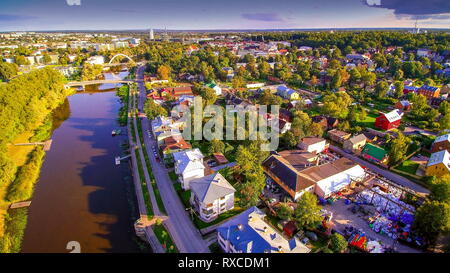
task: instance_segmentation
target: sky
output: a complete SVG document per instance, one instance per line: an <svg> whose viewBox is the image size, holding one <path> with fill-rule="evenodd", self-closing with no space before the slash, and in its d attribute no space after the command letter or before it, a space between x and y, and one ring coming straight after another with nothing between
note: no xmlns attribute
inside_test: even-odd
<svg viewBox="0 0 450 273"><path fill-rule="evenodd" d="M370 28L413 27L417 19L420 28L450 28L450 0L0 0L0 31L90 30L156 29L191 30L238 29L344 28Z"/></svg>

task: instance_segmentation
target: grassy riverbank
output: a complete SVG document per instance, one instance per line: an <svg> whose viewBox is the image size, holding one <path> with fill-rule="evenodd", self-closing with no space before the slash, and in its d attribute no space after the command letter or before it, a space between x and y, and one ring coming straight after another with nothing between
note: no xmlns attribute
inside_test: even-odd
<svg viewBox="0 0 450 273"><path fill-rule="evenodd" d="M40 142L49 139L55 126L52 114L57 108L64 104L66 97L72 94L74 90L66 90L63 85L64 79L59 72L49 69L42 69L25 74L0 87L0 100L3 101L3 106L0 110L0 123L2 127L0 134L0 253L20 252L22 241L27 220L27 208L8 210L9 206L15 202L30 200L33 194L35 184L38 180L41 166L44 160L45 154L41 146L13 146L14 143Z"/></svg>

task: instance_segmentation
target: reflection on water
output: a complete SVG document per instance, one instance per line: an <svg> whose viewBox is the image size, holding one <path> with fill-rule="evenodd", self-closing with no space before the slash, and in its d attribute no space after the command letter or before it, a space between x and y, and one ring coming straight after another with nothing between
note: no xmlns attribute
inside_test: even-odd
<svg viewBox="0 0 450 273"><path fill-rule="evenodd" d="M115 166L114 157L123 153L120 144L127 141L125 136L111 137L111 131L118 127L116 119L120 104L114 92L100 92L94 93L82 92L71 96L54 114L55 128L51 150L47 154L41 172L40 180L37 184L29 212L28 223L22 248L22 252L69 252L66 248L68 241L78 241L81 245L81 252L139 252L134 233L133 224L138 215L129 167L126 162L119 166Z"/></svg>

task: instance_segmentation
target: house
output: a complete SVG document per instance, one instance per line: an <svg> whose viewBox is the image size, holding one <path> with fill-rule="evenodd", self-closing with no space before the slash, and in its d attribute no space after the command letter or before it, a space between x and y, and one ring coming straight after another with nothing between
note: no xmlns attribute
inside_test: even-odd
<svg viewBox="0 0 450 273"><path fill-rule="evenodd" d="M435 98L439 97L440 93L440 88L427 85L422 85L417 91L417 93L423 95L429 99Z"/></svg>
<svg viewBox="0 0 450 273"><path fill-rule="evenodd" d="M316 154L321 153L328 149L328 145L325 139L317 137L303 137L298 145L298 148L306 151L310 153Z"/></svg>
<svg viewBox="0 0 450 273"><path fill-rule="evenodd" d="M191 180L190 184L191 194L190 202L202 220L206 222L209 222L215 219L221 214L234 208L234 198L235 188L219 173L216 173Z"/></svg>
<svg viewBox="0 0 450 273"><path fill-rule="evenodd" d="M380 113L379 117L377 117L375 123L375 127L385 130L389 130L391 129L398 128L401 122L402 115L398 110L394 110L388 113Z"/></svg>
<svg viewBox="0 0 450 273"><path fill-rule="evenodd" d="M214 160L217 164L218 165L223 165L228 163L229 162L227 158L221 153L213 153L213 155L212 155Z"/></svg>
<svg viewBox="0 0 450 273"><path fill-rule="evenodd" d="M305 165L297 162L298 158L285 156L278 154L273 154L262 163L266 175L276 183L291 197L296 200L306 192L314 193L320 197L327 198L333 193L340 191L354 181L361 181L365 176L364 170L356 163L346 158L341 158L335 161L320 165Z"/></svg>
<svg viewBox="0 0 450 273"><path fill-rule="evenodd" d="M182 86L167 88L162 89L161 94L163 97L163 93L168 94L175 97L179 97L184 95L193 96L192 89L190 85L185 85L187 86Z"/></svg>
<svg viewBox="0 0 450 273"><path fill-rule="evenodd" d="M383 164L387 159L387 152L382 148L372 144L368 143L364 147L361 154L362 154L363 158L367 159L367 160Z"/></svg>
<svg viewBox="0 0 450 273"><path fill-rule="evenodd" d="M174 159L175 167L175 173L178 175L179 179L178 179L182 186L183 190L190 190L189 182L194 179L203 177L204 175L205 166L203 164L203 160L204 156L203 155L198 148L194 149L177 152L172 154Z"/></svg>
<svg viewBox="0 0 450 273"><path fill-rule="evenodd" d="M317 123L325 130L336 128L339 123L339 120L336 118L319 115L320 116L316 116L312 117L312 121L315 123Z"/></svg>
<svg viewBox="0 0 450 273"><path fill-rule="evenodd" d="M205 87L210 88L214 90L217 96L220 96L222 93L222 88L217 85L214 83L208 83L210 84L206 84Z"/></svg>
<svg viewBox="0 0 450 273"><path fill-rule="evenodd" d="M186 142L182 136L180 135L174 135L164 139L164 144L162 144L160 148L164 158L170 158L173 153L192 148L190 144Z"/></svg>
<svg viewBox="0 0 450 273"><path fill-rule="evenodd" d="M93 57L89 57L86 61L88 63L94 65L100 65L104 64L105 60L106 59L102 56L91 56Z"/></svg>
<svg viewBox="0 0 450 273"><path fill-rule="evenodd" d="M425 174L428 176L437 176L439 177L445 175L450 174L450 154L447 150L443 150L432 154L431 155L427 165Z"/></svg>
<svg viewBox="0 0 450 273"><path fill-rule="evenodd" d="M270 225L266 220L266 214L256 207L252 207L221 225L217 229L217 234L218 242L222 250L226 253L309 253L311 250L299 241L297 237L289 239L284 236L277 230Z"/></svg>
<svg viewBox="0 0 450 273"><path fill-rule="evenodd" d="M409 93L417 93L418 89L417 87L410 85L405 85L403 90L403 94L405 95Z"/></svg>
<svg viewBox="0 0 450 273"><path fill-rule="evenodd" d="M402 101L398 101L395 105L395 108L400 110L403 111L410 111L411 109L411 103L409 101L405 100L400 100Z"/></svg>
<svg viewBox="0 0 450 273"><path fill-rule="evenodd" d="M365 135L364 134L360 134L355 136L354 136L344 141L343 146L344 150L354 152L360 151L366 145L367 139Z"/></svg>
<svg viewBox="0 0 450 273"><path fill-rule="evenodd" d="M335 142L342 144L351 137L351 134L346 132L335 129L328 131L328 133L327 133L330 139Z"/></svg>
<svg viewBox="0 0 450 273"><path fill-rule="evenodd" d="M172 129L173 120L171 118L165 117L160 116L151 121L151 125L152 131L154 138L155 138L161 133L168 130Z"/></svg>
<svg viewBox="0 0 450 273"><path fill-rule="evenodd" d="M446 134L444 135L438 136L433 143L431 148L431 152L434 153L444 150L446 150L450 152L450 134Z"/></svg>
<svg viewBox="0 0 450 273"><path fill-rule="evenodd" d="M276 94L281 97L288 100L298 100L300 97L298 93L294 90L282 85L277 88L277 92Z"/></svg>

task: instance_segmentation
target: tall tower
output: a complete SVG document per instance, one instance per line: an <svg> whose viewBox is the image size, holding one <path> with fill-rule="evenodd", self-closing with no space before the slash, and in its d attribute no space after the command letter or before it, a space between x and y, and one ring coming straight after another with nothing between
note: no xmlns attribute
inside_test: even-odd
<svg viewBox="0 0 450 273"><path fill-rule="evenodd" d="M154 33L153 29L150 29L150 31L149 36L150 40L154 40Z"/></svg>

